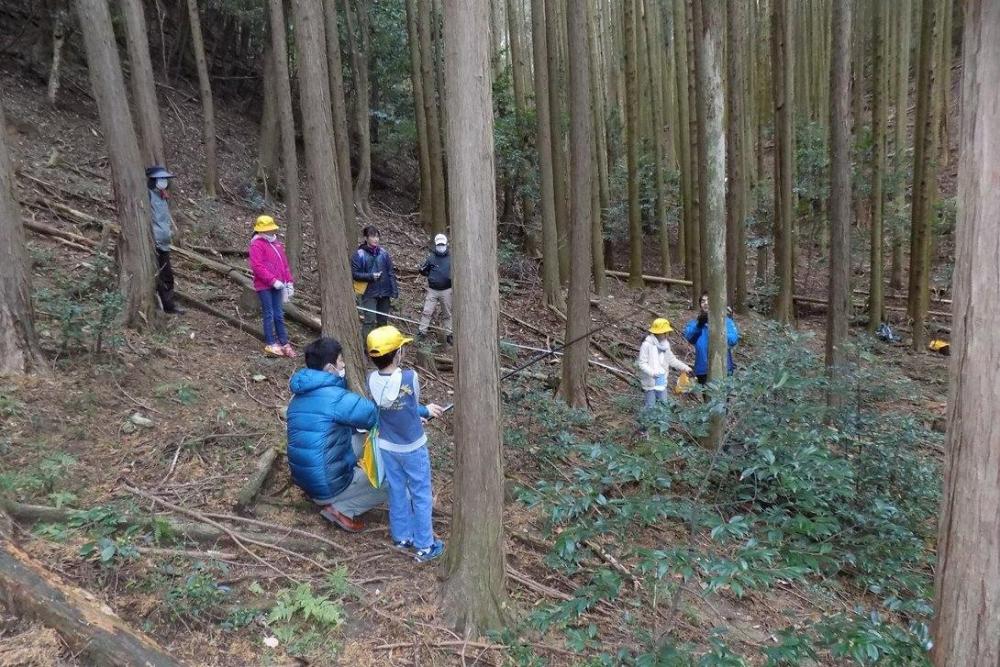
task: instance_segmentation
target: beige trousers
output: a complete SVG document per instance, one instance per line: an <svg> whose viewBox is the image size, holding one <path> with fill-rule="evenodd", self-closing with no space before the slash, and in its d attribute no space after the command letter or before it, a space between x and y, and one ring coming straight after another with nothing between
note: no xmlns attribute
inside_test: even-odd
<svg viewBox="0 0 1000 667"><path fill-rule="evenodd" d="M449 335L452 331L452 289L438 290L428 288L426 295L421 321L419 328L420 332L426 334L430 325L432 317L439 303L441 304L445 321L444 322L444 327Z"/></svg>

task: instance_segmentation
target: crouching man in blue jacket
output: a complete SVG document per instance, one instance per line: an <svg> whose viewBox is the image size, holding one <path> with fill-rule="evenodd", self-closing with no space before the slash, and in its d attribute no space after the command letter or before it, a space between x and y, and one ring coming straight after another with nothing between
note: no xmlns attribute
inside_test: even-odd
<svg viewBox="0 0 1000 667"><path fill-rule="evenodd" d="M700 312L698 317L687 324L684 331L684 338L695 347L695 359L694 372L700 385L706 384L709 371L709 329L708 322L709 308L708 293L703 293L700 298ZM738 344L740 337L734 321L728 315L725 319L727 343L727 375L733 375L734 365L732 354L732 348Z"/></svg>
<svg viewBox="0 0 1000 667"><path fill-rule="evenodd" d="M291 378L289 384L293 396L287 410L288 463L292 480L316 503L322 506L321 516L347 532L360 532L365 526L358 516L378 505L385 503L387 498L385 489L376 489L371 486L364 471L356 465L363 439L354 437L357 429L370 429L375 425L378 411L374 402L348 390L345 380L345 365L339 341L323 336L307 346L304 352L306 368L298 370Z"/></svg>

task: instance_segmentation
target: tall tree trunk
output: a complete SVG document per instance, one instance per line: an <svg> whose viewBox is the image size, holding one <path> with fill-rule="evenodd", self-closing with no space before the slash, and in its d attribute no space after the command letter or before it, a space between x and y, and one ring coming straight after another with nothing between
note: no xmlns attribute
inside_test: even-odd
<svg viewBox="0 0 1000 667"><path fill-rule="evenodd" d="M910 57L912 22L912 0L897 0L898 20L898 45L896 75L894 162L894 178L900 179L905 161L907 126ZM907 230L898 218L892 230L892 257L890 286L897 290L903 287L904 244ZM895 208L898 217L904 209L906 190L901 183L896 187Z"/></svg>
<svg viewBox="0 0 1000 667"><path fill-rule="evenodd" d="M937 73L933 56L938 24L937 0L923 0L921 14L921 34L916 95L917 99L914 138L914 151L911 208L911 243L908 300L910 317L913 321L913 333L912 346L915 352L924 350L926 335L925 327L929 304L929 290L931 227L936 186L936 171L933 158L937 153L933 94Z"/></svg>
<svg viewBox="0 0 1000 667"><path fill-rule="evenodd" d="M55 105L60 86L63 57L63 50L66 40L69 35L68 14L66 7L59 3L51 11L52 36L51 41L52 61L49 70L47 88L47 97L50 104ZM43 5L42 12L48 11Z"/></svg>
<svg viewBox="0 0 1000 667"><path fill-rule="evenodd" d="M705 110L698 125L701 130L700 180L704 185L705 196L703 200L705 264L708 268L706 284L710 306L709 315L709 382L723 382L727 374L727 357L728 349L726 319L727 268L726 263L726 215L725 211L727 150L724 117L725 105L722 72L725 50L725 7L714 0L694 0L701 5L699 12L696 61L698 78L699 108ZM713 411L710 433L710 443L713 449L721 445L724 416L720 411Z"/></svg>
<svg viewBox="0 0 1000 667"><path fill-rule="evenodd" d="M851 176L849 111L851 2L832 2L832 50L830 84L830 98L832 105L830 112L831 142L830 178L831 184L829 205L831 236L829 268L828 309L826 327L826 367L831 379L836 380L845 377L846 347L850 314L850 232ZM840 404L839 388L835 384L828 395L831 405Z"/></svg>
<svg viewBox="0 0 1000 667"><path fill-rule="evenodd" d="M936 116L939 120L938 159L938 169L946 169L950 159L949 104L952 80L952 39L954 8L952 0L941 0L940 15L939 63L937 69L939 73L937 89L935 100Z"/></svg>
<svg viewBox="0 0 1000 667"><path fill-rule="evenodd" d="M793 64L791 60L790 39L790 16L788 10L788 0L773 0L771 10L772 89L775 113L775 155L774 237L775 271L778 284L778 290L774 304L774 316L781 323L791 323L794 317L793 311L794 268L793 261L793 208L792 204L793 170L793 121L792 80Z"/></svg>
<svg viewBox="0 0 1000 667"><path fill-rule="evenodd" d="M689 154L691 162L691 176L692 214L686 240L691 259L692 307L697 307L701 293L706 289L704 245L702 237L702 226L701 201L703 197L699 165L700 156L699 135L700 110L698 105L695 45L695 6L693 0L685 0L685 44L687 51L687 88L689 116L688 131Z"/></svg>
<svg viewBox="0 0 1000 667"><path fill-rule="evenodd" d="M874 162L872 169L872 189L870 243L869 323L868 328L870 332L875 332L883 321L884 309L883 213L884 209L883 185L885 178L886 160L887 92L885 28L887 23L886 15L887 11L886 4L878 1L875 5L875 13L873 47L874 51L873 94L873 128Z"/></svg>
<svg viewBox="0 0 1000 667"><path fill-rule="evenodd" d="M407 25L411 71L411 83L413 90L415 122L417 134L417 149L420 177L420 198L419 202L421 218L425 231L431 231L433 224L433 211L430 160L424 99L423 79L421 73L421 57L417 24L417 0L406 0Z"/></svg>
<svg viewBox="0 0 1000 667"><path fill-rule="evenodd" d="M297 272L301 257L302 241L302 228L299 207L299 183L295 133L286 38L287 25L284 14L283 0L269 0L269 8L272 51L274 61L277 104L282 146L282 161L284 166L285 198L287 210L286 231L285 235L288 259L294 276Z"/></svg>
<svg viewBox="0 0 1000 667"><path fill-rule="evenodd" d="M864 68L865 58L864 39L868 21L867 10L869 5L861 0L853 0L854 4L853 8L852 53L852 138L854 149L860 151L864 125L864 113L865 79ZM853 199L855 208L854 219L855 225L860 227L865 216L865 204L859 176L853 190Z"/></svg>
<svg viewBox="0 0 1000 667"><path fill-rule="evenodd" d="M603 215L609 197L606 155L606 137L604 127L604 117L603 94L600 83L600 71L599 40L596 32L597 24L593 0L587 0L590 78L592 106L593 132L596 139L593 152L592 191L592 225L591 240L592 270L595 293L601 298L607 296L607 277L605 271Z"/></svg>
<svg viewBox="0 0 1000 667"><path fill-rule="evenodd" d="M563 122L564 112L561 83L563 76L560 66L559 49L559 21L558 0L544 0L546 38L550 116L550 136L552 144L552 161L556 226L558 237L558 254L560 281L564 285L569 281L568 198L568 166L565 151L565 142L563 136Z"/></svg>
<svg viewBox="0 0 1000 667"><path fill-rule="evenodd" d="M353 242L358 233L355 210L350 157L351 151L349 125L344 86L338 21L337 0L323 0L325 30L327 67L333 119L334 142L337 162L337 173L339 180L340 203L343 210L343 221L348 242Z"/></svg>
<svg viewBox="0 0 1000 667"><path fill-rule="evenodd" d="M536 137L540 175L540 201L541 223L543 242L543 288L546 304L559 308L564 305L559 281L558 238L555 219L554 180L552 165L552 151L547 58L547 39L545 27L544 0L532 0L532 28L535 74L534 78L537 128Z"/></svg>
<svg viewBox="0 0 1000 667"><path fill-rule="evenodd" d="M681 193L683 216L680 226L685 232L689 232L696 223L694 218L693 191L694 184L690 142L687 135L690 131L688 84L688 64L687 59L685 5L684 0L673 0L673 52L675 63L677 107L678 111L677 143L680 153ZM691 264L697 253L691 251L691 233L685 233L684 237L685 241L682 245L686 279L694 281L693 275L699 270ZM699 299L700 293L692 298Z"/></svg>
<svg viewBox="0 0 1000 667"><path fill-rule="evenodd" d="M420 43L424 98L432 181L432 233L445 232L448 223L446 196L445 171L441 131L442 125L439 111L444 95L440 95L435 72L437 68L431 28L432 8L432 0L418 0L418 28Z"/></svg>
<svg viewBox="0 0 1000 667"><path fill-rule="evenodd" d="M452 176L450 209L456 222L452 237L455 257L455 348L464 352L456 358L456 395L455 440L464 444L456 450L452 529L446 557L447 578L444 584L442 607L460 636L474 636L505 627L508 613L503 518L503 472L499 393L499 353L496 335L499 313L499 297L496 255L496 219L493 144L493 112L488 43L482 39L488 24L488 5L480 2L445 0L444 30L446 86L453 93L445 96L447 108L446 146Z"/></svg>
<svg viewBox="0 0 1000 667"><path fill-rule="evenodd" d="M280 130L279 126L276 96L277 85L273 50L269 42L264 45L263 56L263 96L258 145L258 161L257 178L263 185L265 196L277 186L280 149Z"/></svg>
<svg viewBox="0 0 1000 667"><path fill-rule="evenodd" d="M122 317L127 327L144 328L153 320L156 305L153 242L148 197L137 140L128 106L121 66L106 0L76 0L77 11L86 49L88 69L111 165L113 193L121 231L116 247L120 289L124 298Z"/></svg>
<svg viewBox="0 0 1000 667"><path fill-rule="evenodd" d="M0 263L4 268L0 275L0 377L34 371L45 367L44 358L40 350L35 332L31 294L31 280L30 261L27 254L20 208L15 191L12 165L7 146L6 125L2 106L0 106Z"/></svg>
<svg viewBox="0 0 1000 667"><path fill-rule="evenodd" d="M938 667L1000 665L1000 522L1000 487L996 482L1000 451L1000 388L995 379L1000 352L1000 339L994 334L1000 327L1000 275L997 271L997 250L1000 246L1000 231L995 214L1000 208L1000 183L996 174L1000 158L1000 90L995 84L1000 76L1000 3L986 0L966 0L960 109L961 113L952 344L953 349L942 510L939 526L936 576L933 661Z"/></svg>
<svg viewBox="0 0 1000 667"><path fill-rule="evenodd" d="M671 271L667 206L666 177L664 123L664 112L665 100L658 54L660 46L654 38L655 28L654 24L655 18L648 0L643 0L642 26L645 37L645 58L647 74L647 82L650 90L652 125L651 145L654 151L654 175L656 192L655 215L660 241L660 274L669 278Z"/></svg>
<svg viewBox="0 0 1000 667"><path fill-rule="evenodd" d="M630 287L639 288L643 287L643 252L643 242L639 193L638 145L639 141L638 113L639 95L637 75L636 4L637 0L624 0L625 103L626 116L625 133L627 164L627 196L630 258L629 267L630 274L628 283Z"/></svg>
<svg viewBox="0 0 1000 667"><path fill-rule="evenodd" d="M355 90L354 109L355 126L358 139L358 174L355 181L353 193L355 206L360 216L366 220L373 217L369 202L371 181L371 146L369 108L370 89L368 60L369 48L369 30L368 5L366 0L354 0L355 7L351 8L352 0L344 0L345 25L350 47L352 70Z"/></svg>
<svg viewBox="0 0 1000 667"><path fill-rule="evenodd" d="M203 130L205 157L206 162L204 180L205 194L210 197L215 197L217 192L218 177L217 162L217 146L214 111L212 92L205 52L197 0L187 0L188 14L192 40L192 44L198 77L200 94L203 112Z"/></svg>
<svg viewBox="0 0 1000 667"><path fill-rule="evenodd" d="M142 159L146 165L164 165L166 161L161 132L161 124L147 34L142 0L121 0L121 6L125 20L125 30L131 68L130 81L140 137L140 144Z"/></svg>
<svg viewBox="0 0 1000 667"><path fill-rule="evenodd" d="M364 385L365 357L362 352L361 332L353 295L345 286L351 283L349 263L350 248L346 235L335 150L326 54L327 44L324 25L322 0L292 0L298 66L300 105L302 114L306 164L309 175L314 226L317 243L322 328L323 335L337 337L343 347L347 363L349 384L359 391Z"/></svg>
<svg viewBox="0 0 1000 667"><path fill-rule="evenodd" d="M744 64L745 50L744 41L747 36L747 24L744 12L745 6L740 0L727 4L728 30L728 64L727 125L726 129L727 145L726 165L727 177L726 202L726 253L727 293L728 303L738 312L742 313L745 309L746 286L745 265L746 261L745 220L747 201L747 187L744 151L745 127Z"/></svg>
<svg viewBox="0 0 1000 667"><path fill-rule="evenodd" d="M570 214L571 272L567 315L566 342L579 341L566 349L562 367L563 373L562 390L567 404L576 407L587 408L587 372L589 349L587 333L590 325L589 291L591 274L592 198L592 138L593 116L591 106L590 71L587 25L587 2L569 2L567 13L567 32L569 43L569 82L571 117L570 139L571 157L571 176L570 191L572 195Z"/></svg>
<svg viewBox="0 0 1000 667"><path fill-rule="evenodd" d="M509 46L511 65L512 84L516 109L520 115L527 109L527 101L528 97L527 88L529 83L522 40L519 0L506 0Z"/></svg>

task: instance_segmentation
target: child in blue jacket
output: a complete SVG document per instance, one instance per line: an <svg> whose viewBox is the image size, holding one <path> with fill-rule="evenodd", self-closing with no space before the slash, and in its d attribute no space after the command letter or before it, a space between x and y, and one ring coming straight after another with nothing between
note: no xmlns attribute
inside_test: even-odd
<svg viewBox="0 0 1000 667"><path fill-rule="evenodd" d="M697 318L689 322L685 328L684 335L685 339L695 347L695 359L694 372L700 385L706 384L709 370L708 356L709 352L709 333L708 318L709 308L708 293L703 293L700 298L700 312ZM734 364L732 354L732 348L736 346L740 339L739 333L733 320L728 315L725 319L728 346L727 355L727 371L730 376L734 371Z"/></svg>
<svg viewBox="0 0 1000 667"><path fill-rule="evenodd" d="M444 410L435 404L421 405L416 371L400 368L402 347L413 339L404 337L393 325L375 328L367 337L366 345L368 353L378 370L371 373L368 380L369 389L378 409L378 442L388 486L390 534L396 547L407 550L413 549L416 561L423 562L434 560L443 553L444 543L434 537L432 526L432 508L433 502L430 462L422 420L440 416Z"/></svg>

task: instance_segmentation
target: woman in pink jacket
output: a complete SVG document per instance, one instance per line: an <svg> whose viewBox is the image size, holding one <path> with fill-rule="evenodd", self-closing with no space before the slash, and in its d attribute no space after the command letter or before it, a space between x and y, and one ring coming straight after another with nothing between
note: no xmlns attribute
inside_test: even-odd
<svg viewBox="0 0 1000 667"><path fill-rule="evenodd" d="M259 297L261 304L264 337L266 343L265 354L275 356L296 357L296 353L290 344L283 316L283 304L294 295L293 279L283 245L278 241L275 232L279 229L272 216L262 215L255 220L254 233L249 246L249 265L253 274L253 286Z"/></svg>

